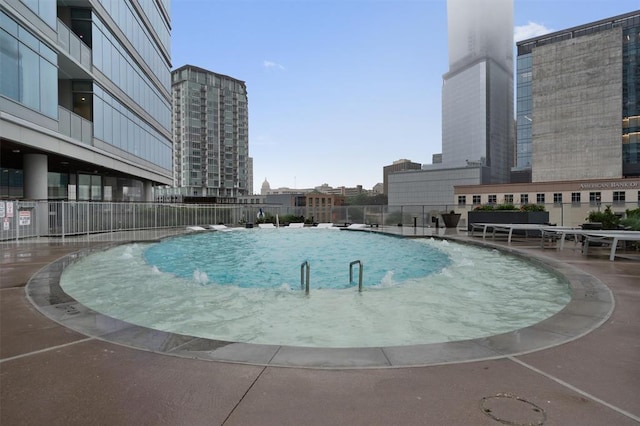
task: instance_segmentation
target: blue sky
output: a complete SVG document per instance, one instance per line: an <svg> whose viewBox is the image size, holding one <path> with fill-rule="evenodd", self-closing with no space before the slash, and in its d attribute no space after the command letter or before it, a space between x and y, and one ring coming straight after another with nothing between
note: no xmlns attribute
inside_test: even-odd
<svg viewBox="0 0 640 426"><path fill-rule="evenodd" d="M367 190L382 180L382 167L403 158L422 163L431 163L432 154L441 152L441 98L442 76L448 70L446 12L446 0L171 0L173 69L190 64L246 81L249 97L249 149L254 161L254 192L258 193L265 177L273 187L310 188L326 183L334 187L363 185ZM640 9L640 0L514 0L514 32L517 40L571 27Z"/></svg>

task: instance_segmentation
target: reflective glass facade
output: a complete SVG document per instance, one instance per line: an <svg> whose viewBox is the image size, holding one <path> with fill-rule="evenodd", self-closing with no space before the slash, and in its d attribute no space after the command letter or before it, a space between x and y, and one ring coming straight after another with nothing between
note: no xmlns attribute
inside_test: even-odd
<svg viewBox="0 0 640 426"><path fill-rule="evenodd" d="M56 28L56 22L57 18L56 14L57 2L50 0L21 0L24 4L41 18L46 24L52 28Z"/></svg>
<svg viewBox="0 0 640 426"><path fill-rule="evenodd" d="M0 198L59 199L101 201L132 201L152 199L152 186L171 184L172 171L171 94L169 0L105 0L68 2L63 0L0 0L0 109L3 113L0 123L0 169L3 173L0 188Z"/></svg>
<svg viewBox="0 0 640 426"><path fill-rule="evenodd" d="M479 0L472 2L447 0L449 51L449 70L444 76L442 108L442 168L467 167L484 167L480 182L486 184L508 182L513 161L513 14L513 0Z"/></svg>
<svg viewBox="0 0 640 426"><path fill-rule="evenodd" d="M0 10L0 76L0 95L7 97L52 118L57 118L57 109L58 101L57 84L58 76L56 52L43 43L24 27L20 25L6 14Z"/></svg>
<svg viewBox="0 0 640 426"><path fill-rule="evenodd" d="M640 176L640 13L623 21L623 138L622 142L623 170L624 175L633 176Z"/></svg>

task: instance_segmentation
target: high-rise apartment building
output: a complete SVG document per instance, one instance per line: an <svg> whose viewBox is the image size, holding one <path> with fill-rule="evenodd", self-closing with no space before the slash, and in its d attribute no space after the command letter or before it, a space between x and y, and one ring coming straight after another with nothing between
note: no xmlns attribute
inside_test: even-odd
<svg viewBox="0 0 640 426"><path fill-rule="evenodd" d="M172 72L174 159L173 188L167 188L168 193L185 197L215 197L219 199L228 199L249 195L252 187L249 181L252 177L248 140L248 103L246 82L190 65L185 65Z"/></svg>
<svg viewBox="0 0 640 426"><path fill-rule="evenodd" d="M169 0L144 1L124 0L117 1L95 0L64 1L60 0L0 0L0 198L10 199L118 201L151 200L154 185L171 183L172 162L170 72L170 35Z"/></svg>
<svg viewBox="0 0 640 426"><path fill-rule="evenodd" d="M518 42L517 78L517 168L531 170L531 182L538 182L635 177L640 175L640 12L637 11Z"/></svg>
<svg viewBox="0 0 640 426"><path fill-rule="evenodd" d="M447 0L449 59L449 70L444 76L442 111L442 162L444 167L463 167L467 165L478 165L483 168L482 183L499 183L508 182L513 159L513 0Z"/></svg>

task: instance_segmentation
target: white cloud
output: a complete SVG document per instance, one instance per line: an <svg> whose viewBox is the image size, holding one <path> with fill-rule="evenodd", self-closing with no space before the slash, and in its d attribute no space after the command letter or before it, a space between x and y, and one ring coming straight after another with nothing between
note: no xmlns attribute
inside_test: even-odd
<svg viewBox="0 0 640 426"><path fill-rule="evenodd" d="M555 31L544 26L544 25L533 22L528 22L528 24L521 26L516 26L514 33L514 39L516 42L524 40L542 35Z"/></svg>
<svg viewBox="0 0 640 426"><path fill-rule="evenodd" d="M272 69L285 70L285 67L282 65L278 63L272 61L264 60L263 63L263 67L266 69Z"/></svg>

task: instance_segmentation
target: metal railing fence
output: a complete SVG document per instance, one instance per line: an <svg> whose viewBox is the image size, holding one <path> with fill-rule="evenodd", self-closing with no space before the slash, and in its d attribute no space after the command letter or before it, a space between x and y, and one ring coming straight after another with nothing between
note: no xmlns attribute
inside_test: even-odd
<svg viewBox="0 0 640 426"><path fill-rule="evenodd" d="M454 205L436 206L421 205L413 206L398 206L376 205L372 206L296 207L250 204L200 205L192 204L142 203L0 200L0 241L14 240L37 237L58 237L124 231L177 228L223 224L230 226L243 226L248 223L263 221L284 224L288 221L299 221L302 217L307 222L332 222L336 224L362 223L370 225L432 227L437 223L442 226L441 214L452 210L462 214L458 227L467 228L467 211L473 210L474 206L458 206ZM586 221L590 211L602 210L607 207L583 203L579 204L546 204L545 208L549 213L549 222L563 226L578 226ZM616 214L624 216L627 209L632 210L640 207L638 202L613 204L611 208Z"/></svg>

